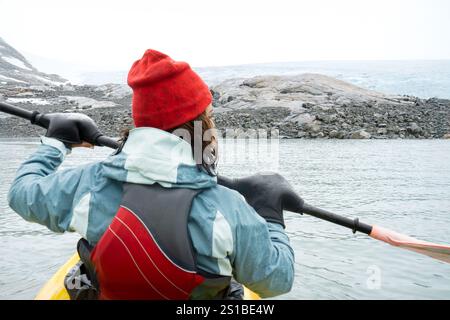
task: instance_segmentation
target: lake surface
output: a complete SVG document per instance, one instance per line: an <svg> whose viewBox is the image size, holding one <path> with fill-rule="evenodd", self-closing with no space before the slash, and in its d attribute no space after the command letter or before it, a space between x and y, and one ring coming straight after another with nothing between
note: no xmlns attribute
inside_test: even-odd
<svg viewBox="0 0 450 320"><path fill-rule="evenodd" d="M275 167L289 180L308 203L351 217L359 217L362 222L378 224L425 240L450 244L450 140L372 140L364 141L342 140L287 140L281 142L272 155L249 152L246 161L225 161L228 156L239 153L239 159L245 143L239 142L235 145L226 144L223 148L227 156L220 167L221 174L229 176L242 176ZM295 299L450 299L450 265L436 260L387 245L360 234L353 235L350 230L310 217L287 212L286 219L287 230L296 256L296 276L293 290L280 298ZM0 160L2 166L0 180L0 299L32 299L44 283L74 252L78 236L74 234L57 235L41 226L24 221L8 207L6 194L19 164L37 148L37 140L4 140L0 141ZM68 167L102 159L112 151L103 147L93 150L77 149L67 158L63 166Z"/></svg>

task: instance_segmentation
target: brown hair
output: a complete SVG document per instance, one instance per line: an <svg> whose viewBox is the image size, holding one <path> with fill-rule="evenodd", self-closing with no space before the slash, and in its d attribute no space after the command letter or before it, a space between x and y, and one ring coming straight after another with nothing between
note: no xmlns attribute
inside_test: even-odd
<svg viewBox="0 0 450 320"><path fill-rule="evenodd" d="M206 110L195 119L174 128L165 130L180 137L191 145L192 154L199 168L203 168L211 175L216 175L216 168L218 157L218 152L217 133L215 129L215 125L213 119L208 114ZM130 129L126 129L121 132L121 141L125 142L128 137Z"/></svg>

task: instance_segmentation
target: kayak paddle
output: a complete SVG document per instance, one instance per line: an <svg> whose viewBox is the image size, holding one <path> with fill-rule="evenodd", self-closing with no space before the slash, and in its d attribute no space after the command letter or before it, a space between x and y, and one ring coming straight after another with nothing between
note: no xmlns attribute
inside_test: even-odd
<svg viewBox="0 0 450 320"><path fill-rule="evenodd" d="M364 233L375 239L382 241L394 246L402 248L422 254L444 262L450 263L450 246L437 244L416 239L376 225L373 226L360 222L358 218L354 219L350 219L307 204L308 203L302 203L294 212L302 214L304 213L315 217L324 220L349 228L355 233L360 232ZM47 129L49 122L45 115L35 111L29 111L6 103L0 102L0 111L29 120L33 123ZM111 138L101 135L95 140L95 145L109 147L115 149L119 148L119 143Z"/></svg>
<svg viewBox="0 0 450 320"><path fill-rule="evenodd" d="M366 234L373 238L387 243L391 245L419 253L450 264L450 246L433 243L416 239L376 225L373 226L360 222L358 218L354 219L353 220L312 206L305 203L299 213L303 213L343 226L352 229L354 233L361 232Z"/></svg>
<svg viewBox="0 0 450 320"><path fill-rule="evenodd" d="M48 129L49 121L46 114L42 114L36 111L31 111L24 109L2 102L0 102L0 111L6 113L23 118L29 120L33 124L35 124L43 128ZM113 139L103 135L96 138L94 144L98 146L104 146L116 149L119 147L119 143Z"/></svg>

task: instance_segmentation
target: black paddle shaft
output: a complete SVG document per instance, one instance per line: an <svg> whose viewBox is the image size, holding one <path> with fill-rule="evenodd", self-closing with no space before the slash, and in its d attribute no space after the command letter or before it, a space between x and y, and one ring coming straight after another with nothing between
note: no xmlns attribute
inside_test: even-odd
<svg viewBox="0 0 450 320"><path fill-rule="evenodd" d="M23 118L28 120L34 124L46 129L47 129L50 121L46 118L45 114L38 113L37 111L31 111L24 109L2 102L0 102L0 111L6 113ZM116 149L119 147L119 143L113 139L103 135L101 135L95 140L95 145L100 146L104 146Z"/></svg>
<svg viewBox="0 0 450 320"><path fill-rule="evenodd" d="M29 120L31 120L33 116L33 112L14 106L11 105L3 102L0 102L0 111L6 113L23 118Z"/></svg>
<svg viewBox="0 0 450 320"><path fill-rule="evenodd" d="M361 232L369 235L372 230L372 226L359 222L359 218L350 219L304 203L300 212L296 213L304 213L315 217L324 220L349 228L355 232ZM35 111L29 111L6 103L0 102L0 111L32 121L32 123L40 126L44 128L48 128L49 122L45 117L45 114L41 114ZM102 135L97 138L95 142L96 145L109 147L115 149L119 149L119 143L113 139Z"/></svg>
<svg viewBox="0 0 450 320"><path fill-rule="evenodd" d="M358 218L352 219L347 218L327 211L319 208L317 208L308 204L304 203L301 214L304 213L315 217L324 220L349 228L354 232L352 233L361 232L370 235L373 227L369 225L361 222L360 223Z"/></svg>

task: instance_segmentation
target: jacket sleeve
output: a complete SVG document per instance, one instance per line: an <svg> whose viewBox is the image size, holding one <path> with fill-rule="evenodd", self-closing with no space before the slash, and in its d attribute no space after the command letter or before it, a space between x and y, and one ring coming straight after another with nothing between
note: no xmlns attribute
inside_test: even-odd
<svg viewBox="0 0 450 320"><path fill-rule="evenodd" d="M282 226L275 223L268 223L256 213L254 209L242 200L238 214L238 222L236 226L236 242L234 260L234 275L235 279L263 297L273 297L290 291L292 287L294 279L294 253L289 243L289 238L285 233Z"/></svg>
<svg viewBox="0 0 450 320"><path fill-rule="evenodd" d="M55 139L42 137L42 144L34 154L20 166L13 181L8 194L8 201L11 208L26 220L44 225L51 230L57 232L69 231L70 227L72 208L76 200L77 190L78 186L83 175L83 168L77 168L55 172L69 151L62 143Z"/></svg>

